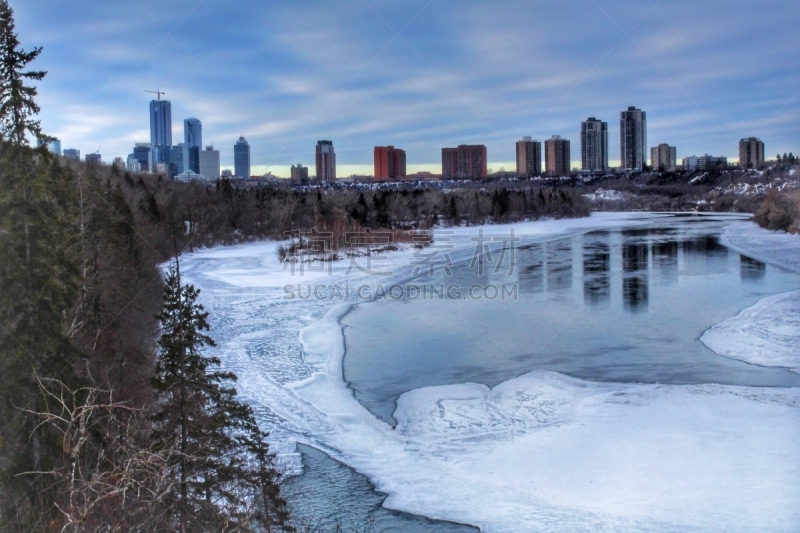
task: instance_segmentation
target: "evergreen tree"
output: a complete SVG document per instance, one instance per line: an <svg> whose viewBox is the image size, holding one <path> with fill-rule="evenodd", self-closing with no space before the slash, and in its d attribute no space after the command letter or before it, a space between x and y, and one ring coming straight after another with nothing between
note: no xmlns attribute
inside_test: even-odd
<svg viewBox="0 0 800 533"><path fill-rule="evenodd" d="M0 132L4 140L9 140L17 146L27 145L26 132L30 132L38 140L44 141L50 138L42 134L40 121L32 118L40 110L34 99L38 90L33 86L26 85L27 80L38 81L44 78L47 72L25 70L28 64L39 56L42 50L41 46L26 53L21 47L15 29L13 11L6 0L0 0L0 88L2 92L0 98Z"/></svg>
<svg viewBox="0 0 800 533"><path fill-rule="evenodd" d="M257 520L268 529L273 525L282 525L288 516L285 501L280 497L272 455L249 407L235 399L236 392L232 385L236 378L235 374L219 370L220 359L201 354L202 347L214 346L214 341L204 332L209 330L207 314L197 302L199 291L190 285L181 285L179 264L177 260L167 275L162 312L158 316L162 327L154 383L157 394L155 443L177 442L179 453L171 460L176 484L168 505L173 511L173 526L180 531L206 531L224 523L248 530L251 521ZM259 513L251 513L254 501L258 505Z"/></svg>

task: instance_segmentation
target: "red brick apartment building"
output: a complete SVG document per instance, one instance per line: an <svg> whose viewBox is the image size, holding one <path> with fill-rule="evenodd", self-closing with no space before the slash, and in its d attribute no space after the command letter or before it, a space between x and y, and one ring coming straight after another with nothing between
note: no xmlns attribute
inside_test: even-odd
<svg viewBox="0 0 800 533"><path fill-rule="evenodd" d="M487 177L487 151L485 145L460 145L456 148L442 148L442 179L481 179Z"/></svg>
<svg viewBox="0 0 800 533"><path fill-rule="evenodd" d="M393 180L406 176L406 154L404 150L396 148L392 145L384 147L379 146L374 148L374 175L376 180Z"/></svg>

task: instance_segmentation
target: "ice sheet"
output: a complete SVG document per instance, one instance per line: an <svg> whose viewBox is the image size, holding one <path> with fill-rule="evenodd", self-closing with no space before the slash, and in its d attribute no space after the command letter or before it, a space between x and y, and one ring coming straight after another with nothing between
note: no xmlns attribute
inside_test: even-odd
<svg viewBox="0 0 800 533"><path fill-rule="evenodd" d="M534 372L489 389L470 383L411 391L399 398L395 429L373 417L355 399L342 379L343 344L339 319L352 304L333 301L285 299L282 285L299 281L281 270L274 242L201 251L184 258L184 276L203 290L201 299L211 312L212 332L225 365L240 376L238 391L254 405L278 444L297 440L320 448L369 477L378 489L391 495L385 505L416 514L474 524L487 531L800 531L800 403L797 389L759 389L740 387L594 384L547 372ZM516 235L540 239L653 219L653 214L600 214L588 219L515 224ZM454 254L467 256L475 228L456 228L453 236ZM358 273L346 274L340 263L325 282L386 283ZM411 249L392 254L396 280L410 274ZM509 228L492 226L485 231L500 235Z"/></svg>

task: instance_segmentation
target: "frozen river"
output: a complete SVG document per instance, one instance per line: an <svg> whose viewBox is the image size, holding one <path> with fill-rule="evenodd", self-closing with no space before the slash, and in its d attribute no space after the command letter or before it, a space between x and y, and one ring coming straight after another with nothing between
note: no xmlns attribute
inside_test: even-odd
<svg viewBox="0 0 800 533"><path fill-rule="evenodd" d="M252 403L289 469L301 466L293 442L305 443L305 475L293 478L286 490L306 496L297 505L306 515L357 525L370 518L382 531L458 531L470 524L486 531L797 531L800 527L800 394L798 369L800 292L800 244L793 237L764 232L734 216L677 217L645 214L596 214L592 218L476 228L458 228L437 238L437 269L431 276L421 251L410 249L393 253L381 264L333 263L315 271L285 271L277 260L275 242L205 250L183 258L185 276L202 289L201 300L211 313L212 333L225 366L240 375L239 392ZM415 289L436 290L440 287L460 287L443 298L409 297ZM406 293L400 298L382 293L396 284ZM499 252L509 242L516 250Z"/></svg>

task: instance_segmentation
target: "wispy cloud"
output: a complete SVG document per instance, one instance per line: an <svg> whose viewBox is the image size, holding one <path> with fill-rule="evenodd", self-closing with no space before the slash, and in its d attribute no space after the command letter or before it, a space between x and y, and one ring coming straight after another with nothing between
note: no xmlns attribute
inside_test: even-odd
<svg viewBox="0 0 800 533"><path fill-rule="evenodd" d="M590 0L573 2L502 0L491 2L442 0L388 1L233 3L141 0L142 7L158 19L156 25L134 3L93 0L68 5L56 0L13 0L21 42L28 48L42 44L46 49L35 67L50 71L40 86L43 125L48 133L69 137L65 144L91 152L101 145L105 159L129 153L135 141L148 141L147 89L164 89L173 104L174 139L182 137L182 118L195 115L204 122L204 138L222 150L223 165L232 165L232 145L241 134L251 142L253 163L284 168L293 162L312 163L316 139L333 139L342 165L370 165L373 145L400 143L408 150L409 164L438 164L441 147L467 142L486 142L491 161L511 161L514 140L527 133L543 140L556 132L571 139L576 160L580 122L592 115L610 122L610 159L619 157L618 112L632 104L648 111L650 141L676 143L680 154L711 153L735 156L738 137L760 134L770 152L799 151L798 99L791 100L800 88L800 31L800 4L789 2L762 5L741 0L692 3L664 0L645 18L656 2ZM408 25L399 40L383 21L398 31ZM177 25L173 38L153 48Z"/></svg>

